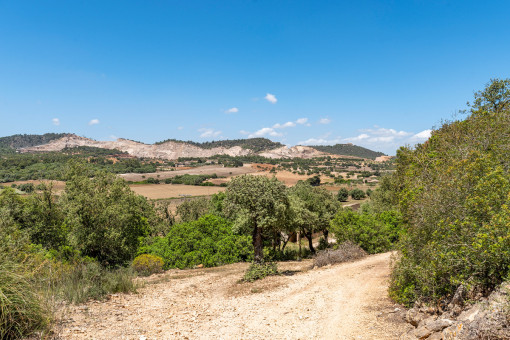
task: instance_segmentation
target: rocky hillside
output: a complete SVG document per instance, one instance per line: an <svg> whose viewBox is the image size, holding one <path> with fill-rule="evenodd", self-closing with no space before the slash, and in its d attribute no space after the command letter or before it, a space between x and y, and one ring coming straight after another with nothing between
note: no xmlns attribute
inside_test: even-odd
<svg viewBox="0 0 510 340"><path fill-rule="evenodd" d="M262 138L201 143L170 140L153 144L146 144L125 139L118 139L115 141L98 141L72 134L65 134L59 138L50 140L47 142L36 145L31 144L25 147L19 147L18 150L23 153L32 152L41 152L60 151L67 148L83 146L110 149L116 149L134 156L142 158L156 158L169 160L173 160L183 157L210 157L216 155L242 156L253 155L258 155L269 158L310 158L330 155L326 151L319 150L315 147L301 146L287 147L279 143Z"/></svg>

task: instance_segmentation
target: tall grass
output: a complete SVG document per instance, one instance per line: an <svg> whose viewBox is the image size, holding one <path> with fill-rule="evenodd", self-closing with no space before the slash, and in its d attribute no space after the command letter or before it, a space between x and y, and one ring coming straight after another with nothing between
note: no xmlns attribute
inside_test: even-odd
<svg viewBox="0 0 510 340"><path fill-rule="evenodd" d="M40 296L34 288L33 278L30 273L25 272L22 265L12 262L3 258L0 262L0 339L13 339L25 337L37 331L45 330L49 325L52 317L51 313Z"/></svg>

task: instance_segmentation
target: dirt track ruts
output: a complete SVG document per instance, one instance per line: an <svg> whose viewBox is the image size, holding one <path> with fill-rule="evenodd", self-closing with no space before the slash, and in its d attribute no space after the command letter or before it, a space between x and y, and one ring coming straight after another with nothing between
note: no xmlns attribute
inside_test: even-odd
<svg viewBox="0 0 510 340"><path fill-rule="evenodd" d="M215 268L180 271L174 270L149 278L150 282L135 295L114 294L107 302L93 302L80 306L72 307L66 312L58 332L60 338L71 339L395 339L411 327L402 321L394 304L387 298L387 287L390 270L390 252L371 256L354 262L310 270L311 261L280 263L280 268L286 274L276 277L272 277L253 283L238 283L248 264L236 264Z"/></svg>

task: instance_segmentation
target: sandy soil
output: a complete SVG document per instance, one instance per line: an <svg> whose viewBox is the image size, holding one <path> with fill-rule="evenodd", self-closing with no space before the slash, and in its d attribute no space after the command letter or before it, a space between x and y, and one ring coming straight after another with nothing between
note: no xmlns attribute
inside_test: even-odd
<svg viewBox="0 0 510 340"><path fill-rule="evenodd" d="M192 196L208 196L225 190L225 187L205 186L197 186L178 184L141 184L139 185L130 185L131 189L138 194L146 197L150 199L161 199L178 197L182 197L183 195Z"/></svg>
<svg viewBox="0 0 510 340"><path fill-rule="evenodd" d="M390 271L390 253L370 256L354 262L310 270L311 261L281 263L279 269L285 271L284 275L269 278L253 283L239 283L247 264L236 264L216 268L181 271L174 270L149 278L150 282L135 295L113 295L107 302L92 302L85 305L72 307L65 314L58 336L64 339L378 339L396 339L411 326L403 322L400 309L387 298L387 283Z"/></svg>

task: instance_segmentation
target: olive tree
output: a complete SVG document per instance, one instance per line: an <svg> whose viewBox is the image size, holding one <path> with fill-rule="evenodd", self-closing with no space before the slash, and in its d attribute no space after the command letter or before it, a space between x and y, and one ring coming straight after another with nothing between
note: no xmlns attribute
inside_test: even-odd
<svg viewBox="0 0 510 340"><path fill-rule="evenodd" d="M275 178L268 178L263 176L243 175L232 179L226 191L226 196L225 200L226 208L230 211L230 215L234 217L237 227L245 228L251 232L254 251L254 262L259 263L263 262L263 232L283 228L287 218L289 202L285 185Z"/></svg>

